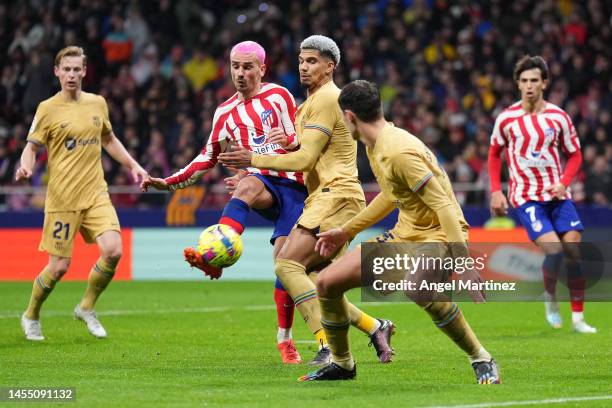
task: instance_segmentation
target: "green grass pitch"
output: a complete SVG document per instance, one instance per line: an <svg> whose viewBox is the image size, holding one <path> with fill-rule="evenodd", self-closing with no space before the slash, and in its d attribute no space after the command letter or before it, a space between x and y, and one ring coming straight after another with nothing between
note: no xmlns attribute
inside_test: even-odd
<svg viewBox="0 0 612 408"><path fill-rule="evenodd" d="M203 282L114 282L100 300L96 309L109 334L109 339L98 340L89 335L83 323L73 320L71 312L85 287L85 283L61 282L45 305L42 317L43 331L47 339L41 343L26 342L17 319L29 296L31 283L0 283L0 386L45 387L76 387L78 402L54 405L97 407L118 406L231 406L270 407L453 406L533 400L562 399L550 406L612 406L612 399L568 401L563 398L612 396L612 303L587 303L587 320L600 330L597 335L577 335L570 330L569 304L561 304L566 327L554 332L545 324L542 303L491 303L482 305L462 304L464 314L487 349L493 353L501 368L503 384L498 386L480 386L475 384L472 370L463 354L435 327L424 313L412 304L360 304L371 315L393 319L399 329L392 342L397 354L392 364L380 365L365 335L351 328L351 343L358 366L357 380L337 383L299 383L295 380L310 369L307 365L282 366L275 346L276 324L271 282ZM312 358L316 347L300 317L296 314L294 336L304 360ZM349 298L359 301L359 292L354 290Z"/></svg>

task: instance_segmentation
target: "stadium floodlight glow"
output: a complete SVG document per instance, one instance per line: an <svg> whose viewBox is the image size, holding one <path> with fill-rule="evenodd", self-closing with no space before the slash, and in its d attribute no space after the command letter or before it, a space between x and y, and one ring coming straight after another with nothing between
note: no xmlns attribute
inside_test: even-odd
<svg viewBox="0 0 612 408"><path fill-rule="evenodd" d="M267 11L268 11L269 7L268 3L264 2L263 2L259 4L258 9L259 11L263 13Z"/></svg>
<svg viewBox="0 0 612 408"><path fill-rule="evenodd" d="M240 14L239 16L238 14L236 21L238 22L236 23L242 24L246 22L247 18L248 17L244 14Z"/></svg>

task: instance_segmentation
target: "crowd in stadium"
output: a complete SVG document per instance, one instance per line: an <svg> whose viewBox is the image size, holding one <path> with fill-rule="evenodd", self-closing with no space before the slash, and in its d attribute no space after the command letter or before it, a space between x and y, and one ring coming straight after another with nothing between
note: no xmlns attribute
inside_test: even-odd
<svg viewBox="0 0 612 408"><path fill-rule="evenodd" d="M167 176L189 163L198 153L209 135L214 108L235 92L228 76L229 49L237 42L248 38L259 42L267 48L267 81L279 83L289 89L300 103L304 97L298 80L297 53L301 39L315 32L335 38L342 51L342 61L334 78L339 87L353 79L368 79L379 83L387 118L423 139L437 155L453 182L476 183L480 190L456 193L461 205L486 205L489 199L486 163L490 134L496 114L519 98L512 76L513 64L525 53L544 56L552 73L546 99L566 110L573 120L581 140L584 164L572 186L575 202L607 206L612 205L612 87L612 23L610 6L603 0L483 1L406 0L352 1L346 0L298 2L164 0L149 2L57 0L49 2L32 1L0 3L0 186L13 185L14 172L38 103L54 94L59 88L53 73L53 57L60 48L74 44L84 47L87 57L87 74L83 89L106 97L115 134L153 177ZM130 177L108 158L103 161L109 185L131 185ZM152 205L161 200L147 195L121 194L112 198L117 206ZM17 209L43 203L26 195L1 196L1 205ZM208 185L221 184L228 172L219 166L202 180ZM41 153L33 184L44 187L46 155ZM365 183L374 180L362 151L359 162L360 176Z"/></svg>

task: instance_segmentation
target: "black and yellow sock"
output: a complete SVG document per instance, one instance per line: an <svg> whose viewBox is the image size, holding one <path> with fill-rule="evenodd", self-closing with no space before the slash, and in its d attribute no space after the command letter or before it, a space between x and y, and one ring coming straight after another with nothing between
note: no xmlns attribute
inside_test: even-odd
<svg viewBox="0 0 612 408"><path fill-rule="evenodd" d="M364 333L368 335L372 335L381 325L380 321L364 312L355 306L351 303L347 301L348 305L348 310L351 324L358 329Z"/></svg>
<svg viewBox="0 0 612 408"><path fill-rule="evenodd" d="M40 310L42 305L57 283L57 280L53 279L50 274L46 265L45 267L36 278L34 281L30 300L24 316L31 320L39 320L40 316Z"/></svg>
<svg viewBox="0 0 612 408"><path fill-rule="evenodd" d="M466 353L471 362L482 361L490 361L491 355L484 349L462 314L457 304L452 302L432 302L423 307L431 317L435 325L442 331Z"/></svg>
<svg viewBox="0 0 612 408"><path fill-rule="evenodd" d="M88 278L88 285L81 301L80 306L82 310L91 310L93 309L98 298L111 281L115 273L118 260L109 261L101 257L93 266Z"/></svg>
<svg viewBox="0 0 612 408"><path fill-rule="evenodd" d="M316 287L312 280L306 275L306 267L297 262L286 259L277 259L275 265L275 271L283 286L293 299L296 307L311 331L320 343L324 335L322 331L320 306L317 298ZM326 344L326 340L322 343ZM320 330L321 332L317 335Z"/></svg>
<svg viewBox="0 0 612 408"><path fill-rule="evenodd" d="M354 361L350 351L348 331L350 326L349 304L345 297L343 296L336 298L327 298L319 297L319 301L321 310L321 322L327 337L332 354L332 361L349 371L354 367Z"/></svg>

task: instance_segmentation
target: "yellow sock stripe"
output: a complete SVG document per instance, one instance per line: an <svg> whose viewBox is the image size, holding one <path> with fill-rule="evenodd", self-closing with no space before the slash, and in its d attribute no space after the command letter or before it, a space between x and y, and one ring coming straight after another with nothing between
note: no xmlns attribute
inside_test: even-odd
<svg viewBox="0 0 612 408"><path fill-rule="evenodd" d="M321 320L321 324L325 329L330 330L348 330L351 324L350 320L348 320L344 322L333 322L328 320L322 319Z"/></svg>
<svg viewBox="0 0 612 408"><path fill-rule="evenodd" d="M317 295L316 290L314 289L303 293L295 297L294 300L295 306L297 306L309 300L315 299Z"/></svg>
<svg viewBox="0 0 612 408"><path fill-rule="evenodd" d="M45 283L44 280L41 275L38 275L35 280L35 281L40 288L45 292L49 292L53 289Z"/></svg>
<svg viewBox="0 0 612 408"><path fill-rule="evenodd" d="M104 276L108 278L112 278L113 277L115 272L114 268L111 268L106 265L102 260L98 260L94 265L93 269L97 272Z"/></svg>
<svg viewBox="0 0 612 408"><path fill-rule="evenodd" d="M456 303L453 303L449 312L440 319L436 320L434 320L435 325L440 328L445 326L452 322L458 315L460 311Z"/></svg>

